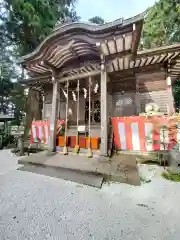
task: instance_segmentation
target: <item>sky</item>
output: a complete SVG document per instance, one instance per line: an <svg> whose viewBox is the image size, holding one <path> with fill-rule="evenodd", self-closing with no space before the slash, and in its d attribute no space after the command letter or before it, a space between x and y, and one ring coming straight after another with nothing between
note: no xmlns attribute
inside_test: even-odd
<svg viewBox="0 0 180 240"><path fill-rule="evenodd" d="M144 11L149 7L150 7L154 4L156 0L78 0L76 9L78 14L81 18L82 21L86 21L90 18L94 16L101 16L105 21L109 22L121 17L128 18L138 14Z"/></svg>

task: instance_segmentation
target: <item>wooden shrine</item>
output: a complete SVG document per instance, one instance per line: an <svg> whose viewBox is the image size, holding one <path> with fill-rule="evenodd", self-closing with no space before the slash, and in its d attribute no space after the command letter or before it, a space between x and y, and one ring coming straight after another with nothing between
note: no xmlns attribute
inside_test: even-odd
<svg viewBox="0 0 180 240"><path fill-rule="evenodd" d="M174 111L171 83L175 82L179 75L180 63L180 45L167 46L155 49L137 51L140 39L143 23L143 14L127 19L118 19L113 22L100 25L96 25L88 23L74 22L67 22L56 27L52 32L40 45L34 52L20 59L21 64L28 71L28 79L25 79L22 83L33 89L41 92L44 95L42 119L50 119L50 132L51 130L49 149L52 150L55 148L56 126L56 119L63 119L67 122L65 129L65 138L68 136L76 136L79 128L86 128L89 139L88 149L91 149L90 138L94 137L100 139L100 151L102 155L107 155L108 147L109 117L135 116L144 111L145 104L149 102L154 102L158 104L163 112L170 114ZM63 152L67 153L66 144Z"/></svg>

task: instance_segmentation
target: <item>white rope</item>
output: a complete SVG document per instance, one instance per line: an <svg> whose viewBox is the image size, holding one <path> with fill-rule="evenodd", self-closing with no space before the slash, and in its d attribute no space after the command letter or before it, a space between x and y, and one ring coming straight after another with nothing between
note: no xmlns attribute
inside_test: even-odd
<svg viewBox="0 0 180 240"><path fill-rule="evenodd" d="M97 82L94 88L94 93L97 93L99 88L99 86Z"/></svg>
<svg viewBox="0 0 180 240"><path fill-rule="evenodd" d="M84 97L86 100L87 96L87 89L85 88L83 88L84 93Z"/></svg>
<svg viewBox="0 0 180 240"><path fill-rule="evenodd" d="M76 102L77 101L76 97L76 93L75 95L74 91L72 91L72 96L74 101Z"/></svg>
<svg viewBox="0 0 180 240"><path fill-rule="evenodd" d="M62 88L63 93L65 97L66 98L67 98L67 94Z"/></svg>

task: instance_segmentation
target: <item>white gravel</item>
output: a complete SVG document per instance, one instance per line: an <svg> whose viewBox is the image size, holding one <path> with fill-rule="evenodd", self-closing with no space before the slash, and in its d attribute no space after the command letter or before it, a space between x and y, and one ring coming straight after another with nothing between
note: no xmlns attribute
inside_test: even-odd
<svg viewBox="0 0 180 240"><path fill-rule="evenodd" d="M17 158L13 157L7 149L0 152L0 240L9 239L25 240L28 239L42 240L46 239L77 240L95 239L99 240L104 239L111 240L115 239L130 240L179 240L180 232L179 224L180 220L180 206L179 202L180 196L180 184L166 181L155 173L151 183L143 184L139 187L135 187L123 184L105 184L101 190L49 177L16 170L17 166Z"/></svg>

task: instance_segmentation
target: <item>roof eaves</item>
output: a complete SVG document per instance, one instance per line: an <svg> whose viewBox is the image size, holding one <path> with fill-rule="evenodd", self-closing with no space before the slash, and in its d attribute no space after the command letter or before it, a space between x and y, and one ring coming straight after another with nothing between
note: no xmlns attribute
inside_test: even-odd
<svg viewBox="0 0 180 240"><path fill-rule="evenodd" d="M137 52L137 57L140 56L145 56L149 55L148 56L157 54L161 54L170 52L174 52L179 51L180 53L180 44L178 43L179 44L168 45L154 48L143 50Z"/></svg>
<svg viewBox="0 0 180 240"><path fill-rule="evenodd" d="M60 27L55 29L51 34L47 36L37 48L31 53L21 57L18 59L17 63L21 64L27 61L36 54L37 54L46 42L57 35L62 34L70 30L78 28L86 29L87 30L95 33L99 31L102 31L109 28L110 29L114 27L119 25L120 29L122 26L122 28L128 25L141 21L143 22L145 14L145 12L130 18L124 20L121 18L118 19L112 22L103 24L101 25L93 25L89 23L75 22L71 22L60 25Z"/></svg>

